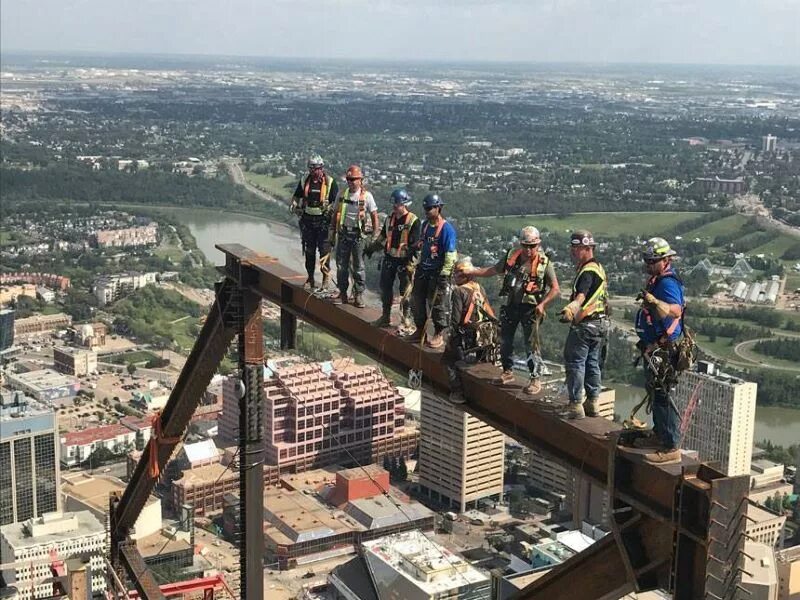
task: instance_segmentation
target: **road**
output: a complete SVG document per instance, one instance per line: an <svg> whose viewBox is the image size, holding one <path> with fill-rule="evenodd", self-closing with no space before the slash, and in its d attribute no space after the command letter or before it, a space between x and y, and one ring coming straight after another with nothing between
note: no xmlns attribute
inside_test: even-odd
<svg viewBox="0 0 800 600"><path fill-rule="evenodd" d="M271 202L285 208L289 208L286 202L267 193L249 183L246 179L239 163L231 159L225 159L224 163L232 180L235 184L244 186L246 189L265 201Z"/></svg>
<svg viewBox="0 0 800 600"><path fill-rule="evenodd" d="M764 205L760 197L754 194L750 193L734 198L733 203L735 208L741 213L748 216L754 216L759 224L774 229L791 236L800 239L800 228L791 226L772 217L769 210Z"/></svg>
<svg viewBox="0 0 800 600"><path fill-rule="evenodd" d="M734 348L734 353L740 358L755 366L778 370L800 372L800 367L785 367L776 365L772 365L759 359L751 358L747 353L746 349L760 341L765 341L775 338L758 338L741 342L739 342ZM800 336L794 335L789 335L788 337L798 338ZM782 336L785 332L781 332Z"/></svg>

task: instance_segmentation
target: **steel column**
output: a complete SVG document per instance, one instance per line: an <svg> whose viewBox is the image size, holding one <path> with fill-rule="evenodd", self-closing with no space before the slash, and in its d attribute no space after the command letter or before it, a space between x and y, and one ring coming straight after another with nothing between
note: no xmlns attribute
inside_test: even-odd
<svg viewBox="0 0 800 600"><path fill-rule="evenodd" d="M280 315L280 348L284 350L296 348L297 317L288 310L281 308ZM292 299L292 287L285 283L281 289L281 301L287 303L291 303Z"/></svg>
<svg viewBox="0 0 800 600"><path fill-rule="evenodd" d="M261 313L261 298L248 290L240 290L242 298L242 309L239 333L239 346L240 368L244 393L239 402L239 453L240 525L240 587L244 598L261 600L263 596L263 556L264 552L263 513L264 480L263 467L264 444L263 433L263 380L264 358L263 327Z"/></svg>

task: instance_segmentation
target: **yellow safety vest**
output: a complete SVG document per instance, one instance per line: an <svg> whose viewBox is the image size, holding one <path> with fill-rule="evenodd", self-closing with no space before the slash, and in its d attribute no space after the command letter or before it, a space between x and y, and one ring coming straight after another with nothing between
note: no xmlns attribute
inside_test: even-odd
<svg viewBox="0 0 800 600"><path fill-rule="evenodd" d="M581 311L576 319L578 321L591 316L605 314L607 302L607 278L604 269L597 261L593 259L581 266L573 280L572 295L573 300L578 293L576 287L577 283L583 273L590 272L596 273L601 280L601 283L593 294L585 300L581 307Z"/></svg>
<svg viewBox="0 0 800 600"><path fill-rule="evenodd" d="M350 190L346 189L340 198L338 206L338 211L336 219L338 231L341 231L344 227L347 209L346 206L349 202ZM364 196L366 192L362 187L359 191L358 201L358 225L359 229L363 234L365 219L365 203Z"/></svg>
<svg viewBox="0 0 800 600"><path fill-rule="evenodd" d="M333 181L332 177L325 175L323 178L320 193L320 202L319 206L309 206L308 203L311 181L311 177L307 176L302 186L303 190L303 213L313 216L322 216L327 210L329 202L328 197Z"/></svg>

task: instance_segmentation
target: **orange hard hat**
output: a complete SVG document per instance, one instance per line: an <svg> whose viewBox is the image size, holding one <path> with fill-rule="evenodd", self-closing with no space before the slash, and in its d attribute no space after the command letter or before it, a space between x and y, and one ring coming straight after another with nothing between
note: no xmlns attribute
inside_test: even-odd
<svg viewBox="0 0 800 600"><path fill-rule="evenodd" d="M363 179L363 175L360 167L354 164L350 166L347 170L346 175L346 179L350 180L353 179Z"/></svg>

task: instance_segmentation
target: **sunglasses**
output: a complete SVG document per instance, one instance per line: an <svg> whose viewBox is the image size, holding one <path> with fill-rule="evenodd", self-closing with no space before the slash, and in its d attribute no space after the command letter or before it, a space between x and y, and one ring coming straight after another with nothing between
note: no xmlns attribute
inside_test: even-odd
<svg viewBox="0 0 800 600"><path fill-rule="evenodd" d="M658 259L648 259L644 261L646 264L651 265L656 264L662 261L663 259L664 258L660 258Z"/></svg>
<svg viewBox="0 0 800 600"><path fill-rule="evenodd" d="M535 244L520 244L523 248L527 248L532 249L537 247L540 245L537 243Z"/></svg>
<svg viewBox="0 0 800 600"><path fill-rule="evenodd" d="M351 177L346 177L346 180L349 182L359 181L363 178Z"/></svg>

